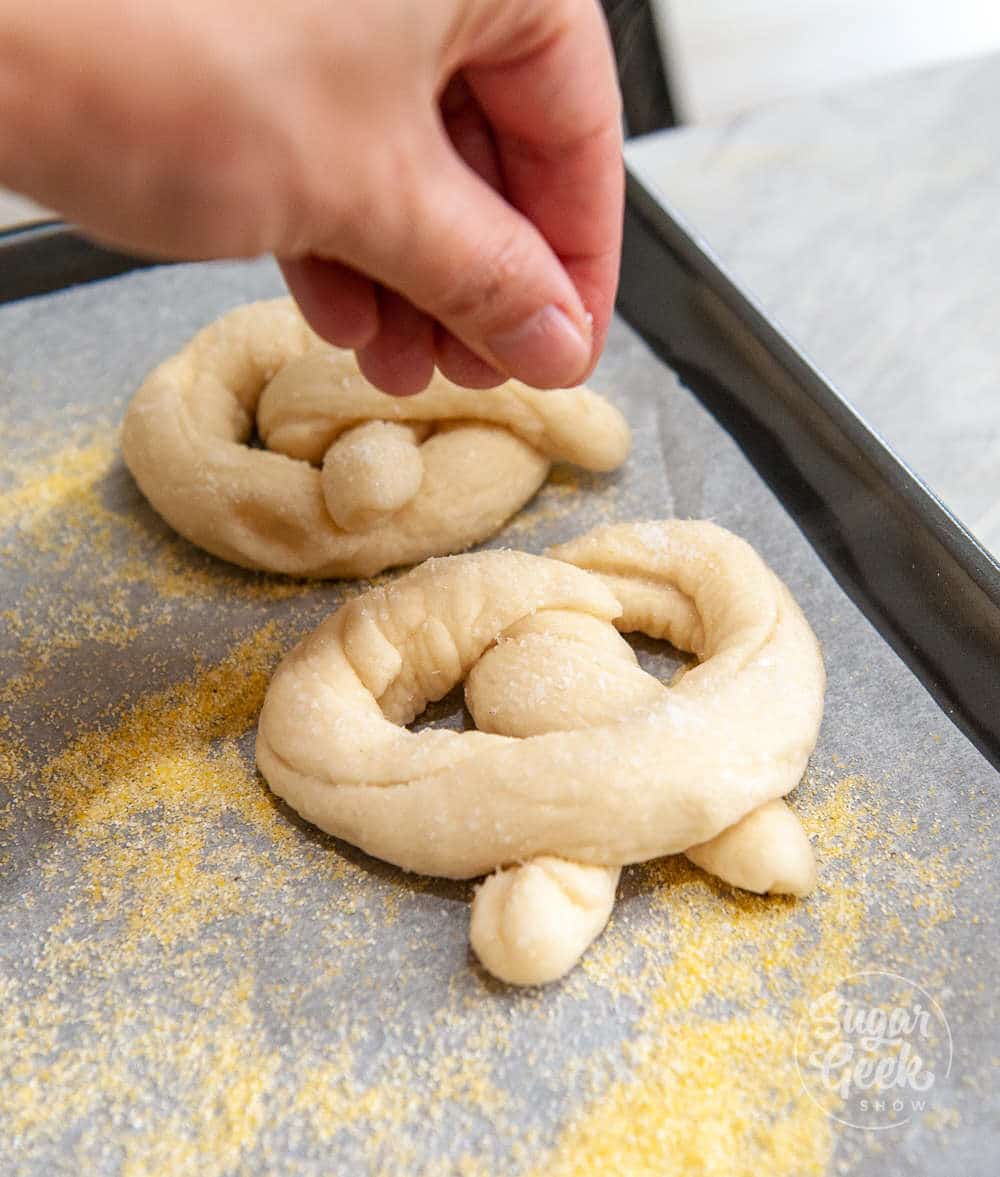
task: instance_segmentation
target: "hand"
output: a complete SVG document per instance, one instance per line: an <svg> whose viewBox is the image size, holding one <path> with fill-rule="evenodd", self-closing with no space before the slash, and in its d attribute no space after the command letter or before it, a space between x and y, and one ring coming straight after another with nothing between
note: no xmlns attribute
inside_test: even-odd
<svg viewBox="0 0 1000 1177"><path fill-rule="evenodd" d="M293 292L312 325L331 342L356 349L366 376L388 392L419 392L436 364L459 384L484 387L510 374L542 387L577 383L588 374L600 353L614 299L620 248L622 185L619 99L606 31L596 0L367 0L359 7L328 0L163 0L146 6L121 0L0 1L0 179L68 215L98 237L139 251L181 259L276 253Z"/></svg>

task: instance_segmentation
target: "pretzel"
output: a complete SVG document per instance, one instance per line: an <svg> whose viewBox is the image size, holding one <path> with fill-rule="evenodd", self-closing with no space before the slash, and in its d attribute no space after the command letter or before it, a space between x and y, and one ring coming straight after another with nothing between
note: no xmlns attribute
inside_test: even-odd
<svg viewBox="0 0 1000 1177"><path fill-rule="evenodd" d="M327 346L310 330L289 298L240 306L198 333L182 350L150 373L128 408L122 433L125 461L146 498L171 526L199 547L243 567L313 577L368 577L388 567L461 550L491 535L537 491L557 458L597 471L609 471L625 460L630 442L628 426L617 409L588 389L538 391L512 380L484 392L461 389L436 373L426 392L404 399L377 392L362 376L352 353ZM250 446L255 429L265 448Z"/></svg>
<svg viewBox="0 0 1000 1177"><path fill-rule="evenodd" d="M532 985L556 979L570 969L608 920L621 866L679 852L737 887L804 895L815 882L813 852L798 820L781 799L799 782L818 735L825 679L818 643L788 590L744 541L709 522L672 521L604 526L541 557L509 550L435 559L343 606L283 659L269 687L258 725L256 762L271 788L309 822L403 869L456 879L490 875L474 895L471 944L487 970L507 982ZM641 631L697 655L698 663L667 687L641 669L617 628ZM407 724L464 678L466 701L479 731L406 730Z"/></svg>

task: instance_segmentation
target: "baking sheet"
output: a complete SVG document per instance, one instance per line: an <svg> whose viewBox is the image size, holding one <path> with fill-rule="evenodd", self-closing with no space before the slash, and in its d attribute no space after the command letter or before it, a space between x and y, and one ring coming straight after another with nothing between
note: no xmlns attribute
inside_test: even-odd
<svg viewBox="0 0 1000 1177"><path fill-rule="evenodd" d="M468 886L408 877L300 824L253 774L252 723L269 670L283 651L361 585L301 585L234 571L175 538L145 505L116 456L114 432L125 402L148 369L225 308L282 289L270 262L160 268L0 308L0 414L4 435L0 748L2 909L0 936L0 1169L6 1173L707 1173L995 1173L1000 1140L992 1076L996 1055L995 775L843 594L741 452L629 329L617 322L593 384L622 406L635 430L635 450L622 472L599 477L561 471L492 544L536 551L603 521L670 516L711 518L749 539L795 592L823 644L829 673L826 717L809 776L793 797L818 848L821 887L804 903L743 896L675 860L627 870L611 927L567 981L540 991L514 992L486 978L467 951ZM861 1132L826 1114L798 1078L795 1035L814 998L866 968L899 974L931 996L947 1019L955 1049L950 1074L937 1073L925 1109L899 1128ZM644 664L666 674L672 655L640 641ZM459 704L443 705L434 721L464 723Z"/></svg>

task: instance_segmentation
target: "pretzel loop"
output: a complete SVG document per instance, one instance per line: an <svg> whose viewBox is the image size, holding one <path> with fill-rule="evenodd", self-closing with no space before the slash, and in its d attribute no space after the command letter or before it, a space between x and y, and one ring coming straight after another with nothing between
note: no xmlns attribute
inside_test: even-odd
<svg viewBox="0 0 1000 1177"><path fill-rule="evenodd" d="M186 347L151 373L130 404L123 427L123 450L128 467L153 507L183 536L216 555L246 567L306 576L370 576L388 567L461 550L491 535L539 489L555 459L598 471L609 471L624 461L630 442L628 427L619 411L589 389L539 391L513 381L483 392L461 389L437 373L425 393L396 399L374 389L362 376L352 353L328 347L311 332L289 298L238 307L196 335ZM264 448L251 446L255 430Z"/></svg>
<svg viewBox="0 0 1000 1177"><path fill-rule="evenodd" d="M818 734L825 678L817 641L788 591L746 543L711 523L671 521L603 527L542 557L513 552L489 552L434 561L343 606L283 660L268 691L258 728L257 761L271 787L307 820L402 868L459 879L492 873L475 895L470 938L486 969L513 983L541 983L565 974L603 927L610 913L621 865L680 852L734 884L761 891L806 892L815 878L812 853L798 820L780 799L798 783ZM668 688L645 672L615 629L638 629L695 653L700 661ZM477 731L406 730L406 724L463 678Z"/></svg>

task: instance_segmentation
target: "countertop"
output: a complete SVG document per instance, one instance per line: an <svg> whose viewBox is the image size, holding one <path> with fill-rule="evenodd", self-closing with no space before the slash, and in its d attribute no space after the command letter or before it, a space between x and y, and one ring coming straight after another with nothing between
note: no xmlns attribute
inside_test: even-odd
<svg viewBox="0 0 1000 1177"><path fill-rule="evenodd" d="M775 104L721 126L674 129L631 141L626 152L629 165L655 194L686 220L731 273L987 548L1000 553L1000 334L1000 118L1000 56L923 71L818 97Z"/></svg>

